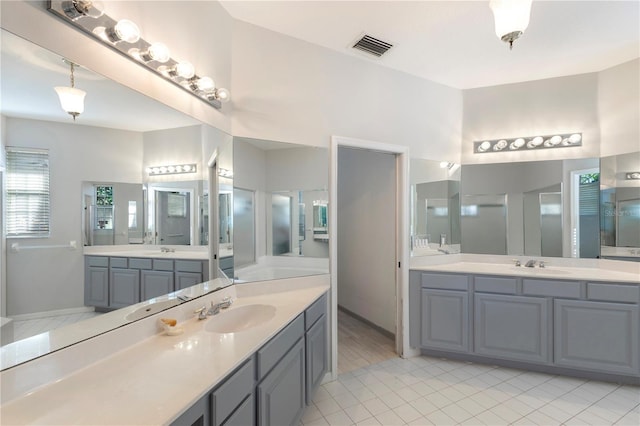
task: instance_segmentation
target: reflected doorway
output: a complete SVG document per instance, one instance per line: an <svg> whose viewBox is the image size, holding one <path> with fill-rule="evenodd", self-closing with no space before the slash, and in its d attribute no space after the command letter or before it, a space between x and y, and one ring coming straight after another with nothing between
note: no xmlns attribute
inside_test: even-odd
<svg viewBox="0 0 640 426"><path fill-rule="evenodd" d="M157 242L162 245L190 245L191 241L191 226L190 222L191 212L191 193L188 191L170 191L158 190L156 193L156 220Z"/></svg>

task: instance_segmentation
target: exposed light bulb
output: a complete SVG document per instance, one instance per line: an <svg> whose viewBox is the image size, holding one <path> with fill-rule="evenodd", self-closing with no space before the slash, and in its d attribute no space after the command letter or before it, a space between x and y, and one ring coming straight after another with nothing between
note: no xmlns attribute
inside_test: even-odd
<svg viewBox="0 0 640 426"><path fill-rule="evenodd" d="M167 46L162 43L159 42L151 44L151 45L146 52L141 53L140 57L147 62L153 60L157 62L163 63L167 62L170 58L170 52Z"/></svg>
<svg viewBox="0 0 640 426"><path fill-rule="evenodd" d="M570 143L573 144L580 142L582 139L582 138L581 134L573 134L568 138Z"/></svg>
<svg viewBox="0 0 640 426"><path fill-rule="evenodd" d="M174 68L174 72L179 76L185 79L189 79L193 77L195 75L195 71L194 67L190 62L182 61L176 64Z"/></svg>
<svg viewBox="0 0 640 426"><path fill-rule="evenodd" d="M515 150L519 149L523 146L525 145L525 140L522 138L518 138L512 142L509 147L511 150Z"/></svg>
<svg viewBox="0 0 640 426"><path fill-rule="evenodd" d="M82 17L98 18L104 14L104 8L101 1L77 0L61 2L61 7L66 16L73 20L76 20Z"/></svg>
<svg viewBox="0 0 640 426"><path fill-rule="evenodd" d="M224 103L229 102L230 98L230 93L227 89L223 88L219 88L216 92L216 97L220 102Z"/></svg>
<svg viewBox="0 0 640 426"><path fill-rule="evenodd" d="M202 91L209 91L215 88L215 84L213 80L209 77L204 76L196 80L195 84L197 88L198 89Z"/></svg>
<svg viewBox="0 0 640 426"><path fill-rule="evenodd" d="M494 151L498 151L502 150L507 147L507 141L503 139L501 140L500 140L493 146Z"/></svg>
<svg viewBox="0 0 640 426"><path fill-rule="evenodd" d="M136 43L140 38L140 33L139 29L135 23L127 19L123 19L118 21L114 27L106 29L105 33L109 41L113 43L117 42L122 41L129 43Z"/></svg>

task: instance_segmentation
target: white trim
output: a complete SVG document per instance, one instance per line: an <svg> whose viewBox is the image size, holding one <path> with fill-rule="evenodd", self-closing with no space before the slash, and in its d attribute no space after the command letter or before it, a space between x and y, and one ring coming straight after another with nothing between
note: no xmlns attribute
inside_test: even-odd
<svg viewBox="0 0 640 426"><path fill-rule="evenodd" d="M329 193L329 242L331 283L329 307L330 319L330 337L331 363L330 372L331 380L336 380L338 376L337 355L338 350L337 313L337 300L338 296L337 283L337 192L338 148L343 146L396 154L397 191L396 214L396 257L401 264L401 268L396 269L396 294L400 296L397 300L396 339L396 349L403 358L417 355L417 351L409 348L408 294L409 260L409 148L404 146L376 142L339 136L332 136L330 147Z"/></svg>

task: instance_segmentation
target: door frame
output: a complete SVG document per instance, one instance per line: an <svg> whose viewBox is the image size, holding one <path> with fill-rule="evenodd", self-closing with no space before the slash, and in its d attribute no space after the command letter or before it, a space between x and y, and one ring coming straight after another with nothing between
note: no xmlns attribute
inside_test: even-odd
<svg viewBox="0 0 640 426"><path fill-rule="evenodd" d="M417 356L417 351L409 347L408 294L409 270L409 147L340 136L332 136L330 149L329 194L329 215L328 219L330 270L330 301L329 306L330 328L330 349L331 357L330 380L336 380L338 376L337 360L338 356L338 345L337 314L338 308L337 265L338 261L337 246L337 213L338 151L339 147L348 147L394 154L396 161L396 259L400 266L396 270L396 352L403 357Z"/></svg>

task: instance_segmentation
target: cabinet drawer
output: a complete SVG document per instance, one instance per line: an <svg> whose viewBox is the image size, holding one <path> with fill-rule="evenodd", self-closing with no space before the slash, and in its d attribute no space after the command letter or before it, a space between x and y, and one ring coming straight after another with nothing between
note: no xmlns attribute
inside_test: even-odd
<svg viewBox="0 0 640 426"><path fill-rule="evenodd" d="M580 298L581 292L581 283L576 281L563 281L551 280L529 279L524 278L523 281L523 294L528 295L568 298Z"/></svg>
<svg viewBox="0 0 640 426"><path fill-rule="evenodd" d="M153 259L153 268L154 270L165 271L173 271L174 269L173 260L165 260Z"/></svg>
<svg viewBox="0 0 640 426"><path fill-rule="evenodd" d="M128 266L128 258L124 258L112 257L110 259L110 266L113 268L127 268Z"/></svg>
<svg viewBox="0 0 640 426"><path fill-rule="evenodd" d="M229 416L253 390L255 381L255 363L253 358L251 358L234 373L219 387L212 393L213 408L215 424L222 424Z"/></svg>
<svg viewBox="0 0 640 426"><path fill-rule="evenodd" d="M639 303L640 299L640 288L636 285L621 285L613 284L591 283L587 283L587 297L589 300L593 300L628 303Z"/></svg>
<svg viewBox="0 0 640 426"><path fill-rule="evenodd" d="M305 311L305 330L309 330L314 323L326 312L326 293L325 293Z"/></svg>
<svg viewBox="0 0 640 426"><path fill-rule="evenodd" d="M109 265L109 258L100 256L101 257L90 256L85 259L87 260L86 261L88 266L103 267L108 267Z"/></svg>
<svg viewBox="0 0 640 426"><path fill-rule="evenodd" d="M144 258L130 258L129 261L129 268L132 269L143 269L148 270L152 269L152 259Z"/></svg>
<svg viewBox="0 0 640 426"><path fill-rule="evenodd" d="M513 278L508 278L488 277L478 276L474 278L475 291L489 293L512 294L517 294L517 279Z"/></svg>
<svg viewBox="0 0 640 426"><path fill-rule="evenodd" d="M202 273L202 262L198 261L176 260L175 263L175 270L181 272L197 272Z"/></svg>
<svg viewBox="0 0 640 426"><path fill-rule="evenodd" d="M276 336L263 346L257 353L258 379L262 379L278 362L289 350L304 334L304 320L303 315L300 315L288 325Z"/></svg>
<svg viewBox="0 0 640 426"><path fill-rule="evenodd" d="M233 257L227 256L229 257L223 257L219 259L219 265L220 269L228 269L233 268L234 264L234 260Z"/></svg>
<svg viewBox="0 0 640 426"><path fill-rule="evenodd" d="M424 288L429 288L451 290L468 290L469 287L468 282L468 277L464 275L434 274L435 273L422 273L421 278L421 286Z"/></svg>

